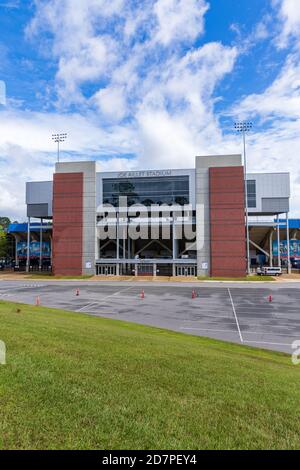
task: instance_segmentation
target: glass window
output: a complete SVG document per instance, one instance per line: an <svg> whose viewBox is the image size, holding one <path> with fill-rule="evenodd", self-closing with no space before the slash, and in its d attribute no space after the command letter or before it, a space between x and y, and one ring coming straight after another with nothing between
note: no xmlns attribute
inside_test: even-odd
<svg viewBox="0 0 300 470"><path fill-rule="evenodd" d="M256 181L254 180L247 180L247 193L248 201L247 207L250 208L256 208Z"/></svg>
<svg viewBox="0 0 300 470"><path fill-rule="evenodd" d="M135 204L142 204L146 206L149 206L153 204L166 204L170 205L175 203L183 205L184 204L189 204L189 176L175 176L171 177L161 177L114 179L103 179L103 202L118 206L119 196L126 196L128 199L128 206Z"/></svg>

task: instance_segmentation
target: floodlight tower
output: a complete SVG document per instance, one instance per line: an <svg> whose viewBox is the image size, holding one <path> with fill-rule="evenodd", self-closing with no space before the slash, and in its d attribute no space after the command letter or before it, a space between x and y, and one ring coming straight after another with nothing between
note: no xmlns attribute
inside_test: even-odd
<svg viewBox="0 0 300 470"><path fill-rule="evenodd" d="M52 136L52 140L57 143L57 161L59 164L60 160L60 143L66 141L67 137L67 133L61 133L57 134L53 134Z"/></svg>
<svg viewBox="0 0 300 470"><path fill-rule="evenodd" d="M242 134L243 138L244 162L244 173L245 195L245 199L246 221L246 234L247 256L247 274L250 275L250 244L249 229L248 206L248 196L247 173L247 166L246 143L246 135L253 127L253 122L241 121L234 124L235 129L237 132Z"/></svg>

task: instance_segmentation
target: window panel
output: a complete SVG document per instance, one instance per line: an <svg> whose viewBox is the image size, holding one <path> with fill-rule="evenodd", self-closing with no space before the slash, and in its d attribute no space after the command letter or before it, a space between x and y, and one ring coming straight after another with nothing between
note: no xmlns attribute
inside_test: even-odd
<svg viewBox="0 0 300 470"><path fill-rule="evenodd" d="M103 199L104 203L109 203L116 206L118 205L118 200L120 196L126 196L128 199L128 205L137 204L142 204L148 206L152 204L189 204L189 176L176 176L174 177L133 178L125 179L107 179L103 180Z"/></svg>
<svg viewBox="0 0 300 470"><path fill-rule="evenodd" d="M250 208L256 208L256 180L247 180L247 199L248 199L247 203L247 207Z"/></svg>

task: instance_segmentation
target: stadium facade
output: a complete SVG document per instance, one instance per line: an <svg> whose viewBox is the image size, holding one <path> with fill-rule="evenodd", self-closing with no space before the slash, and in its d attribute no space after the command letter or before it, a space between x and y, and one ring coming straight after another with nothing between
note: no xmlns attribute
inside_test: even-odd
<svg viewBox="0 0 300 470"><path fill-rule="evenodd" d="M195 168L184 170L180 169L110 172L97 172L95 161L57 163L52 181L28 182L26 186L26 199L28 220L27 251L27 270L30 266L29 244L33 242L29 223L36 219L52 223L52 230L49 236L52 269L55 275L151 275L244 277L247 267L246 220L251 220L252 227L260 227L259 218L272 218L280 243L279 216L286 215L287 242L289 238L288 221L290 193L290 178L288 173L262 173L248 174L245 178L241 155L196 156ZM252 257L257 242L250 240ZM244 206L247 198L247 212ZM38 236L43 237L43 229Z"/></svg>

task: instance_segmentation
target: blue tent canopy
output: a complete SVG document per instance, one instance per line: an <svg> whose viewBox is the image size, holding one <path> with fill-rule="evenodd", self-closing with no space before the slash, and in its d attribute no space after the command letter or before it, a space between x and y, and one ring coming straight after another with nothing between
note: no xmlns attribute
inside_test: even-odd
<svg viewBox="0 0 300 470"><path fill-rule="evenodd" d="M28 224L26 223L10 224L8 228L8 233L27 233L28 228ZM52 225L46 224L42 224L42 227L40 223L31 223L30 226L30 231L38 231L42 228L43 231L50 230L52 229Z"/></svg>
<svg viewBox="0 0 300 470"><path fill-rule="evenodd" d="M300 229L300 219L290 219L289 222L289 228L292 229ZM286 226L286 220L284 219L279 219L279 223L282 224L280 228L285 228Z"/></svg>

